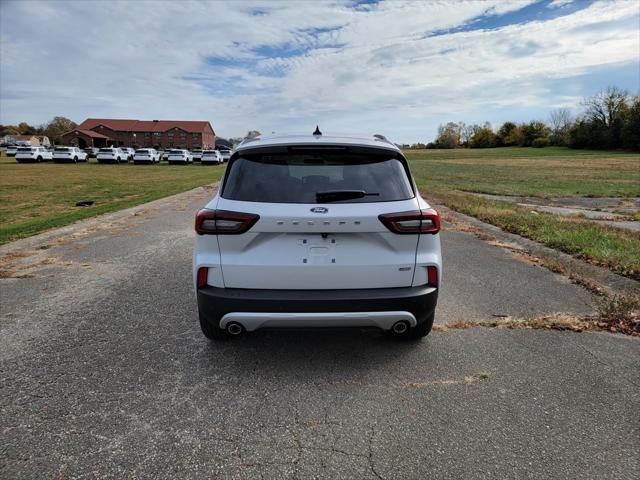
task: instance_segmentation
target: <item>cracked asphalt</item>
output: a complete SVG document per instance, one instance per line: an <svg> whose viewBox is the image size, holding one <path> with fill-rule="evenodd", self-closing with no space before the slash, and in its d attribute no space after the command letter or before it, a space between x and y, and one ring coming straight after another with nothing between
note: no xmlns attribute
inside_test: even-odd
<svg viewBox="0 0 640 480"><path fill-rule="evenodd" d="M633 479L640 477L640 340L612 334L478 328L434 333L420 343L397 342L371 331L259 332L237 341L212 345L200 334L191 282L192 216L213 192L200 189L0 248L4 278L0 279L0 479L130 478L356 478L360 479L485 478L564 478ZM515 258L510 252L450 226L442 235L446 273L436 320L440 323L505 315L528 317L557 312L590 313L592 300L590 293L541 267Z"/></svg>

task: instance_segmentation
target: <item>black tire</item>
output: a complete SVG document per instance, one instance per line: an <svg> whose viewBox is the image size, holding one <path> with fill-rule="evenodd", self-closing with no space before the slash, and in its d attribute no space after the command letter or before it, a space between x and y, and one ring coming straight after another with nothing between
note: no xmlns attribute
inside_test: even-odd
<svg viewBox="0 0 640 480"><path fill-rule="evenodd" d="M214 325L213 325L200 315L199 317L201 329L206 338L213 341L225 341L230 338L228 333L224 330Z"/></svg>
<svg viewBox="0 0 640 480"><path fill-rule="evenodd" d="M38 156L36 160L37 160L38 163L42 161L42 157L40 156Z"/></svg>
<svg viewBox="0 0 640 480"><path fill-rule="evenodd" d="M75 164L76 162L77 164L78 158L76 155L73 159Z"/></svg>
<svg viewBox="0 0 640 480"><path fill-rule="evenodd" d="M410 339L418 339L426 337L431 331L434 321L435 315L434 311L430 316L426 318L423 322L418 324L414 327L408 330L407 335L406 333L405 338Z"/></svg>

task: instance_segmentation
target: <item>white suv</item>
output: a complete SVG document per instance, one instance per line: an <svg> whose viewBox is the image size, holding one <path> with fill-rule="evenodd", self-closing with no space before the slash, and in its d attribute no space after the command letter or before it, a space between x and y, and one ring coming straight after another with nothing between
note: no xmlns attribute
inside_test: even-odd
<svg viewBox="0 0 640 480"><path fill-rule="evenodd" d="M223 163L223 158L218 150L204 150L202 153L201 162L203 165L208 164L214 164L218 165Z"/></svg>
<svg viewBox="0 0 640 480"><path fill-rule="evenodd" d="M55 147L53 153L53 158L54 162L64 162L71 161L76 163L80 161L87 161L88 154L83 150L77 147Z"/></svg>
<svg viewBox="0 0 640 480"><path fill-rule="evenodd" d="M136 150L133 159L134 163L159 163L160 159L160 153L155 150L156 149L150 148L144 148Z"/></svg>
<svg viewBox="0 0 640 480"><path fill-rule="evenodd" d="M193 163L193 157L191 153L187 150L183 149L171 149L167 157L168 164L189 164Z"/></svg>
<svg viewBox="0 0 640 480"><path fill-rule="evenodd" d="M441 278L440 217L419 194L401 150L381 136L363 138L322 136L317 129L315 135L253 138L240 144L232 155L217 194L196 216L196 238L193 263L193 276L202 331L209 339L221 339L262 328L303 327L375 327L409 339L423 337L431 331Z"/></svg>
<svg viewBox="0 0 640 480"><path fill-rule="evenodd" d="M48 150L44 147L18 147L15 157L18 163L22 163L28 161L39 162L53 159L53 153Z"/></svg>
<svg viewBox="0 0 640 480"><path fill-rule="evenodd" d="M105 148L100 148L97 154L96 158L99 163L119 163L121 162L128 163L128 153L123 151L119 148L111 147Z"/></svg>

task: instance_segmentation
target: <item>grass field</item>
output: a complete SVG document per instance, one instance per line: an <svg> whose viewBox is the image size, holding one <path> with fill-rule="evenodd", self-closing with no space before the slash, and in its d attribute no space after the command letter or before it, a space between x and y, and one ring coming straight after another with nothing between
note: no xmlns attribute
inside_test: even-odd
<svg viewBox="0 0 640 480"><path fill-rule="evenodd" d="M430 189L445 190L458 190L497 194L543 196L640 196L640 154L581 150L555 147L540 148L512 148L435 150L409 150L405 153L411 164L412 171L421 190L427 193Z"/></svg>
<svg viewBox="0 0 640 480"><path fill-rule="evenodd" d="M150 165L102 165L95 162L72 164L16 164L15 159L3 157L0 161L0 244L31 235L48 229L65 225L81 219L113 211L143 203L217 181L223 172L223 166L205 166L198 164L188 166ZM75 207L76 201L91 200L95 202L90 208Z"/></svg>
<svg viewBox="0 0 640 480"><path fill-rule="evenodd" d="M606 266L619 273L636 278L640 275L640 235L604 226L595 222L546 214L533 214L526 209L504 202L482 199L465 192L541 196L608 196L627 197L640 196L640 154L576 150L561 148L500 148L479 150L422 150L405 152L418 185L426 198L576 256ZM78 220L142 203L217 181L222 173L223 167L153 165L149 166L119 165L99 165L93 161L88 164L16 164L14 158L0 158L0 244ZM88 208L75 208L75 202L92 199L96 204Z"/></svg>
<svg viewBox="0 0 640 480"><path fill-rule="evenodd" d="M640 280L640 235L583 219L562 217L544 213L533 213L528 209L506 202L484 199L466 192L546 197L557 196L591 196L632 197L640 196L640 154L634 153L591 151L562 148L498 148L494 149L421 150L405 152L420 190L427 199L495 225L505 230L531 239L599 265L605 266L617 273Z"/></svg>

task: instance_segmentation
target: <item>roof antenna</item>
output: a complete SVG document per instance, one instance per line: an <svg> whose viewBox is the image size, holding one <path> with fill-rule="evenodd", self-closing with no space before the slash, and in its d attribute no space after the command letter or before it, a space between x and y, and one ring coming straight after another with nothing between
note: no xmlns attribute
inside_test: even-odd
<svg viewBox="0 0 640 480"><path fill-rule="evenodd" d="M319 130L319 126L316 126L316 128L314 132L313 133L314 136L321 136L322 134L323 133Z"/></svg>

